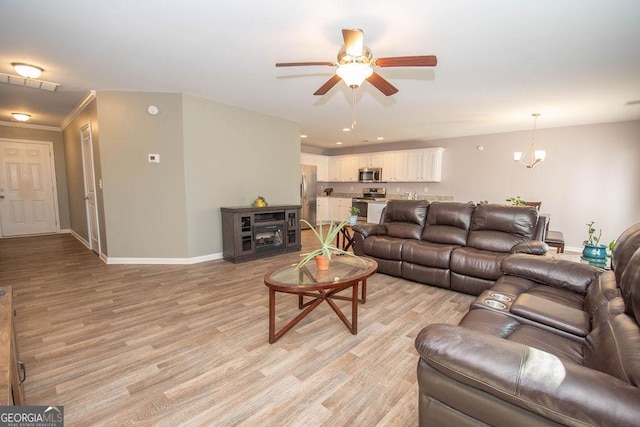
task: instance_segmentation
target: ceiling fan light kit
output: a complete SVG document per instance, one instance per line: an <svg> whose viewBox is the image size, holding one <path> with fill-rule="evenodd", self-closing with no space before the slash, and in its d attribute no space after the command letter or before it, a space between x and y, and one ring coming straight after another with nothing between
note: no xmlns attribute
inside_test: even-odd
<svg viewBox="0 0 640 427"><path fill-rule="evenodd" d="M340 81L344 80L347 85L353 89L362 85L365 79L385 95L389 96L397 93L398 89L377 73L373 68L396 67L432 67L437 65L437 58L432 55L374 58L370 49L364 45L364 32L360 29L342 29L344 45L339 51L337 57L337 62L324 62L320 61L304 62L275 63L276 67L301 66L330 66L337 67L335 74L316 91L313 95L324 95Z"/></svg>
<svg viewBox="0 0 640 427"><path fill-rule="evenodd" d="M536 146L535 131L536 131L537 119L541 114L539 113L533 113L534 121L531 146L529 148L526 152L514 152L514 161L523 165L530 169L532 169L537 165L545 160L546 156L546 151L542 150L537 150ZM526 163L526 157L530 157L530 163Z"/></svg>

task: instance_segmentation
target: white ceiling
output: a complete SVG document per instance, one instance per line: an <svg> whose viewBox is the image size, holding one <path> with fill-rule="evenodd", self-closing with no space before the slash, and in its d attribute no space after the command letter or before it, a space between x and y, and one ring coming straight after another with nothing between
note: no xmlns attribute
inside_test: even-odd
<svg viewBox="0 0 640 427"><path fill-rule="evenodd" d="M421 0L385 1L326 0L322 1L268 0L144 0L126 1L32 0L0 1L0 73L15 74L10 62L28 62L46 69L40 79L62 84L55 94L0 83L0 121L10 122L10 112L31 112L33 124L59 126L90 90L181 92L300 122L305 144L336 149L336 141L344 141L344 147L378 142L376 138L383 135L383 142L430 139L531 129L533 112L541 112L538 128L640 119L640 105L624 106L640 98L640 0ZM350 133L341 131L351 123L351 91L341 82L321 98L311 94L334 73L331 67L275 68L275 62L333 61L342 43L341 28L363 28L366 44L376 57L435 54L439 62L436 68L386 68L376 70L400 90L387 98L367 83L356 91L358 126Z"/></svg>

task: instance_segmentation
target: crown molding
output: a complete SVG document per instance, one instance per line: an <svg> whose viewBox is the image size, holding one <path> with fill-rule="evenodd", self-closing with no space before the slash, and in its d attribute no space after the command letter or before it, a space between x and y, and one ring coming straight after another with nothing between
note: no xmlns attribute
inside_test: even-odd
<svg viewBox="0 0 640 427"><path fill-rule="evenodd" d="M96 97L96 90L90 90L86 98L66 117L61 127L63 131L83 109Z"/></svg>
<svg viewBox="0 0 640 427"><path fill-rule="evenodd" d="M40 130L55 131L62 131L62 128L54 126L50 126L31 124L14 122L0 121L0 126L4 126L20 128L24 128Z"/></svg>

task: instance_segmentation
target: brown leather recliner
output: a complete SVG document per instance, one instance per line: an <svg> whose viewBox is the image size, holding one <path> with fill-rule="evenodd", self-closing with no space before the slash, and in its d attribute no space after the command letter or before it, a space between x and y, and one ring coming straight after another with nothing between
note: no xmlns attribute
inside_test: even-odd
<svg viewBox="0 0 640 427"><path fill-rule="evenodd" d="M637 426L640 419L640 293L640 240L632 228L618 239L614 273L600 271L590 286L597 286L598 278L605 275L620 285L617 292L606 290L590 303L593 307L591 327L586 337L574 336L568 331L495 310L472 309L458 325L429 325L422 330L416 339L416 347L420 356L418 367L420 426L489 424L497 426L528 425L550 425ZM589 281L590 269L574 269L581 264L550 263L545 280L550 289L556 286L581 294L582 283ZM525 261L520 257L512 257L514 264ZM540 279L545 273L541 270L535 270ZM554 293L550 292L546 295L553 300ZM520 271L532 270L529 265Z"/></svg>

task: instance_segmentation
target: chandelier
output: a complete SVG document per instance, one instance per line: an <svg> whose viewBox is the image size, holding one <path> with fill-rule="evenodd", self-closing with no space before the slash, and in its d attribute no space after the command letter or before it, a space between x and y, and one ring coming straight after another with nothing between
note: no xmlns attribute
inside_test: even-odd
<svg viewBox="0 0 640 427"><path fill-rule="evenodd" d="M536 131L537 118L542 114L539 113L533 113L532 115L534 118L534 122L531 145L525 153L521 152L514 152L514 161L523 165L528 168L532 169L541 162L545 160L546 154L545 150L537 150L536 147L535 131ZM527 163L527 158L530 158L529 163Z"/></svg>

